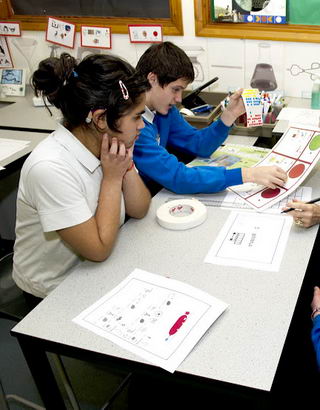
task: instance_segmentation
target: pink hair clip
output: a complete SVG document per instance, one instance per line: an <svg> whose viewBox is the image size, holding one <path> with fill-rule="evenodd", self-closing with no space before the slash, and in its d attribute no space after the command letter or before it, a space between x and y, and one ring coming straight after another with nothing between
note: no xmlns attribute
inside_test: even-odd
<svg viewBox="0 0 320 410"><path fill-rule="evenodd" d="M119 79L119 84L122 94L122 95L125 100L128 100L129 98L129 93L126 87L122 81L120 80Z"/></svg>

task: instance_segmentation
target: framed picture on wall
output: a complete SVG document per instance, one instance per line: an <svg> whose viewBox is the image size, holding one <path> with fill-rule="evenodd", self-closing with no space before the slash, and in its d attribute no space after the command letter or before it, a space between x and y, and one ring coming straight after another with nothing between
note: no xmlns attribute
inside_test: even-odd
<svg viewBox="0 0 320 410"><path fill-rule="evenodd" d="M19 22L5 21L0 21L0 36L21 36L20 24Z"/></svg>
<svg viewBox="0 0 320 410"><path fill-rule="evenodd" d="M111 49L111 27L90 26L86 25L87 26L81 25L81 47L87 47L107 49Z"/></svg>
<svg viewBox="0 0 320 410"><path fill-rule="evenodd" d="M11 56L10 51L8 46L7 41L5 37L0 37L0 68L9 68L13 67L12 59Z"/></svg>
<svg viewBox="0 0 320 410"><path fill-rule="evenodd" d="M46 41L64 46L70 48L74 48L75 32L75 25L71 23L53 18L49 16L46 34Z"/></svg>
<svg viewBox="0 0 320 410"><path fill-rule="evenodd" d="M160 25L128 25L129 34L131 43L158 43L162 42L162 26Z"/></svg>
<svg viewBox="0 0 320 410"><path fill-rule="evenodd" d="M286 23L286 0L214 0L214 17L216 22L230 22L239 23L243 22L248 23L261 23L282 24Z"/></svg>

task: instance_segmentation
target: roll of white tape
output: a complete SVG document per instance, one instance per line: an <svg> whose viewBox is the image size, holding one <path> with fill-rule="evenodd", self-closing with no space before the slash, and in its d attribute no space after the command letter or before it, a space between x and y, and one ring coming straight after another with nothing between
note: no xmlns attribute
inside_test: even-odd
<svg viewBox="0 0 320 410"><path fill-rule="evenodd" d="M199 225L204 222L207 216L207 210L206 206L196 199L180 199L176 200L170 201L160 206L157 211L156 215L158 223L165 228L175 230L184 230L192 228Z"/></svg>

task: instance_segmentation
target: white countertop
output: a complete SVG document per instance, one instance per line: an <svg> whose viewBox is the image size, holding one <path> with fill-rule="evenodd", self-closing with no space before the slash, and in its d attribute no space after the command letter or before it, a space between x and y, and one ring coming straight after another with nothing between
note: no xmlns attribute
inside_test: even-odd
<svg viewBox="0 0 320 410"><path fill-rule="evenodd" d="M301 98L287 97L285 98L287 106L293 108L312 108L310 107L311 101L311 99ZM277 133L282 134L285 132L288 127L289 123L289 121L285 120L281 120L277 121L275 126L273 130L273 133Z"/></svg>

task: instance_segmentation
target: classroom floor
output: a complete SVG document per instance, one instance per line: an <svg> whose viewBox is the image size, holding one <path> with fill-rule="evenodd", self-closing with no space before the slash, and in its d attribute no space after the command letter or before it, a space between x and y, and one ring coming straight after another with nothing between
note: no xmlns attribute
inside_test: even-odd
<svg viewBox="0 0 320 410"><path fill-rule="evenodd" d="M74 390L80 406L81 410L96 410L101 409L106 400L110 398L112 394L123 379L125 375L118 373L114 371L108 372L103 368L92 364L72 359L65 358L64 362ZM35 403L39 405L43 405L31 375L19 346L15 338L9 335L10 329L16 324L8 320L1 319L0 322L0 377L6 394L15 394ZM128 410L127 389L124 390L111 407L112 410ZM25 408L20 404L10 402L10 410L20 410Z"/></svg>

